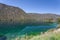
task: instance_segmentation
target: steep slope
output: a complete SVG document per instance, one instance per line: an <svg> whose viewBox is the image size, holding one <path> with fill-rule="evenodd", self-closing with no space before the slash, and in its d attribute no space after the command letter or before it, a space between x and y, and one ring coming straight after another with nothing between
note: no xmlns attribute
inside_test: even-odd
<svg viewBox="0 0 60 40"><path fill-rule="evenodd" d="M3 35L7 33L11 33L18 32L16 33L20 32L24 27L25 29L25 26L23 26L26 13L21 9L17 7L10 6L5 4L1 4L0 2L0 35L3 34Z"/></svg>
<svg viewBox="0 0 60 40"><path fill-rule="evenodd" d="M52 22L50 21L56 22L56 20L59 16L60 18L60 15L53 14L49 13L47 14L43 14L31 13L26 13L20 8L11 6L4 4L0 3L0 24L15 24L24 25L22 24L26 25L30 25L31 23L31 25L35 24L36 26L36 23L40 25L41 22L50 22L48 21Z"/></svg>
<svg viewBox="0 0 60 40"><path fill-rule="evenodd" d="M10 24L14 23L12 24L17 23L23 23L24 21L23 22L24 18L25 14L26 15L24 11L21 9L20 8L7 5L3 4L0 3L0 23L2 24L6 23L4 24Z"/></svg>

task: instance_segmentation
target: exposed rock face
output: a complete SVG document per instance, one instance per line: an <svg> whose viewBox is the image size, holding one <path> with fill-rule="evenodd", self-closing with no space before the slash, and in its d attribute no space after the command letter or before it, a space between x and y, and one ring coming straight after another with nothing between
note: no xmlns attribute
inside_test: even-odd
<svg viewBox="0 0 60 40"><path fill-rule="evenodd" d="M39 24L39 23L47 20L48 22L48 20L51 21L51 20L56 21L56 18L60 17L60 15L52 14L40 14L34 13L36 14L32 13L26 13L21 9L20 8L7 5L3 4L0 3L0 24L14 24L18 23L27 25L30 24L32 25L36 23Z"/></svg>
<svg viewBox="0 0 60 40"><path fill-rule="evenodd" d="M18 29L19 31L26 27L27 26L34 25L32 26L39 25L41 24L39 23L48 19L52 19L50 18L55 19L56 19L56 15L54 14L38 14L30 13L26 13L21 9L20 8L7 5L3 4L0 3L0 33L3 33L4 34L8 32L16 32ZM58 16L58 15L57 14L57 16ZM59 17L60 17L60 16L59 15ZM21 25L22 25L22 26L21 27ZM0 39L1 39L1 38L0 37ZM19 30L19 29L20 29L20 30Z"/></svg>
<svg viewBox="0 0 60 40"><path fill-rule="evenodd" d="M3 4L0 3L0 22L3 23L8 23L6 24L12 23L16 23L23 22L25 14L25 12L21 9L17 7L10 6Z"/></svg>

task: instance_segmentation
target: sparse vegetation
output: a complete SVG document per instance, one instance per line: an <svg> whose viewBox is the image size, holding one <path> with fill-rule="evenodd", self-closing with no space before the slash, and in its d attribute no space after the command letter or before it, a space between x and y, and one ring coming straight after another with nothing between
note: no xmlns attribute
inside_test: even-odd
<svg viewBox="0 0 60 40"><path fill-rule="evenodd" d="M17 7L9 6L4 4L0 4L0 6L2 6L0 11L0 22L1 24L0 24L0 27L2 27L0 28L0 32L1 32L0 37L3 36L2 33L5 35L5 32L7 34L8 32L10 33L11 32L12 33L12 32L16 32L17 30L21 31L25 26L30 26L30 25L40 25L41 24L41 25L44 24L45 21L45 25L47 23L48 26L48 23L52 23L55 17L55 16L58 17L58 16L56 16L55 14L33 14L33 13L31 14L31 13L26 13L23 10ZM14 38L12 37L12 39L11 40L60 40L60 31L56 32L56 30L55 31L54 30L50 32L50 31L36 35L31 35L29 36L26 34L26 35L24 35L24 37L16 36L16 38ZM60 18L57 19L57 22L60 23ZM13 24L12 25L10 24L12 22ZM7 39L7 40L10 40L10 39ZM23 25L22 27L21 25ZM18 29L21 29L21 30ZM15 28L15 27L17 27ZM1 29L1 28L3 28ZM1 31L1 30L3 30ZM11 31L9 32L9 31ZM15 23L16 23L16 24ZM8 25L7 25L8 24ZM10 24L10 25L9 24ZM2 26L1 26L2 25ZM14 30L13 30L14 29ZM13 35L14 36L14 35Z"/></svg>
<svg viewBox="0 0 60 40"><path fill-rule="evenodd" d="M38 14L34 13L36 14L32 13L28 13L24 12L25 11L20 8L7 5L3 4L0 4L1 7L2 5L0 12L0 22L1 20L4 24L5 21L7 23L8 22L9 24L12 20L14 24L15 23L20 23L20 25L26 24L25 25L29 24L30 25L34 25L35 24L36 25L40 25L40 22L44 22L46 19L47 21L46 22L52 22L52 21L55 17L57 15L53 14ZM37 23L38 24L36 24L36 23ZM3 21L4 21L4 22L3 22Z"/></svg>
<svg viewBox="0 0 60 40"><path fill-rule="evenodd" d="M60 18L57 18L57 23L60 24Z"/></svg>
<svg viewBox="0 0 60 40"><path fill-rule="evenodd" d="M34 36L32 35L30 36L26 35L23 37L17 37L13 40L60 40L60 29L55 30L57 29L54 30L49 32L47 32L40 34Z"/></svg>

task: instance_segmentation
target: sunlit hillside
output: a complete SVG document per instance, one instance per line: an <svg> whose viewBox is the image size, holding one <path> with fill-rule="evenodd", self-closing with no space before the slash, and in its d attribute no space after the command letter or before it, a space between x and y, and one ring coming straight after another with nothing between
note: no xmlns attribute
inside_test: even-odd
<svg viewBox="0 0 60 40"><path fill-rule="evenodd" d="M60 40L60 15L55 14L51 13L53 14L49 13L44 14L36 13L28 13L26 12L22 9L17 7L11 6L4 4L0 3L0 40L6 38L6 40ZM50 29L51 29L51 30L50 31Z"/></svg>
<svg viewBox="0 0 60 40"><path fill-rule="evenodd" d="M40 14L34 13L26 13L23 9L16 7L11 6L4 4L0 3L0 24L11 24L20 23L20 25L24 25L22 24L28 25L26 24L31 25L38 23L36 24L38 25L39 23L39 26L41 22L53 22L51 21L55 22L56 20L56 18L60 17L60 15L53 14L52 12L52 14L50 13L42 14L38 13Z"/></svg>

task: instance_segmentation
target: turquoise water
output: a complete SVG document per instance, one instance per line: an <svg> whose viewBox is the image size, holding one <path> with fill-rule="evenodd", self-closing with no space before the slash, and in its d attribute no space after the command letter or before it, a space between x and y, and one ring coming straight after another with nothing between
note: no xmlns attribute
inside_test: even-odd
<svg viewBox="0 0 60 40"><path fill-rule="evenodd" d="M45 25L33 26L27 26L22 30L21 30L20 34L22 35L27 33L28 34L35 33L36 34L37 33L44 32L50 29L56 28L57 24L55 23L49 25Z"/></svg>
<svg viewBox="0 0 60 40"><path fill-rule="evenodd" d="M23 26L11 27L13 28L10 27L0 28L0 32L4 34L7 38L7 40L13 40L11 39L15 40L15 38L19 36L20 37L26 34L27 32L28 35L36 33L35 34L42 32L44 32L50 29L55 28L56 28L57 24L55 23L51 23L53 24L45 25L33 26L27 26L23 27ZM21 29L21 27L22 27L22 28Z"/></svg>

